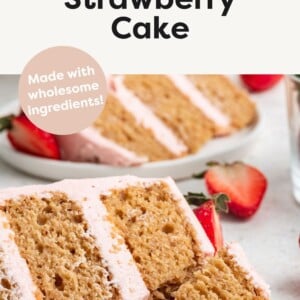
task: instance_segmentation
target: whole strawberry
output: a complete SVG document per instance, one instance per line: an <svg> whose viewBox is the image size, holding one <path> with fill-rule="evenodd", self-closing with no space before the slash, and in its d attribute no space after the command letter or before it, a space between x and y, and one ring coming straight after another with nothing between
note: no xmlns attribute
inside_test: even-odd
<svg viewBox="0 0 300 300"><path fill-rule="evenodd" d="M224 193L228 195L231 201L228 203L229 211L236 216L242 218L249 218L257 211L262 201L267 188L267 179L259 170L242 162L236 162L229 164L221 164L213 162L209 164L209 169L204 173L194 176L199 177L203 176L209 193L213 194L218 193Z"/></svg>
<svg viewBox="0 0 300 300"><path fill-rule="evenodd" d="M12 115L0 118L0 132L7 129L7 137L11 144L15 149L19 151L37 156L54 159L60 159L60 153L58 145L56 140L53 135L42 130L35 126L23 113L18 116Z"/></svg>
<svg viewBox="0 0 300 300"><path fill-rule="evenodd" d="M247 74L249 75L240 75L242 80L247 87L252 91L258 92L267 90L271 88L277 84L281 79L284 76L280 74L264 75L253 75Z"/></svg>

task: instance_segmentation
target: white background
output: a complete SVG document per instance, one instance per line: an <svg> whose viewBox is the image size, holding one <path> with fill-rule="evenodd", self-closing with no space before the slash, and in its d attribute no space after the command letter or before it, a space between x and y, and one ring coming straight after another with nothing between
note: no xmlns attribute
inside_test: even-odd
<svg viewBox="0 0 300 300"><path fill-rule="evenodd" d="M219 0L214 0L214 10L210 11L206 10L207 0L201 0L203 4L200 10L182 10L174 8L165 11L145 10L114 10L109 8L108 0L103 0L106 7L104 10L87 10L82 8L75 10L67 9L64 5L64 0L1 0L0 5L0 73L20 73L27 62L33 55L50 46L65 45L75 46L93 55L100 63L107 73L164 73L168 72L181 73L191 72L198 73L299 73L300 67L300 49L299 24L300 0L233 0L232 6L227 17L221 17L223 3ZM188 39L178 40L140 40L133 38L126 40L120 40L111 33L111 24L116 17L126 15L137 21L146 20L151 20L154 14L160 15L161 20L173 23L180 21L186 22L191 30Z"/></svg>

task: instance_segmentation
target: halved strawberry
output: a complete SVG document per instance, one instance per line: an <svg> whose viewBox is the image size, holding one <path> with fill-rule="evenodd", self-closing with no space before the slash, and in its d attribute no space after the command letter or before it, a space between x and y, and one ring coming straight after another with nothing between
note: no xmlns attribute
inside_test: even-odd
<svg viewBox="0 0 300 300"><path fill-rule="evenodd" d="M263 91L267 90L271 88L278 83L283 76L284 75L279 74L265 75L262 74L258 75L247 74L245 75L241 75L241 79L250 90L260 92L258 91Z"/></svg>
<svg viewBox="0 0 300 300"><path fill-rule="evenodd" d="M228 204L230 212L241 218L249 218L256 212L260 205L267 187L267 179L259 170L242 162L235 162L231 164L216 164L210 167L206 172L204 176L205 182L208 190L210 194L221 193L226 193L229 197L231 201Z"/></svg>
<svg viewBox="0 0 300 300"><path fill-rule="evenodd" d="M43 157L54 159L60 159L60 153L58 145L56 140L53 135L42 130L37 127L23 114L17 116L13 116L13 115L1 118L0 119L0 131L7 129L8 130L7 135L9 140L11 144L16 150L38 156Z"/></svg>
<svg viewBox="0 0 300 300"><path fill-rule="evenodd" d="M227 203L229 200L227 196L223 194L219 194L208 198L203 194L192 193L188 193L185 197L190 204L201 205L193 210L197 218L200 222L207 235L209 239L213 245L216 251L223 247L224 243L222 229L219 215L217 211L227 211Z"/></svg>

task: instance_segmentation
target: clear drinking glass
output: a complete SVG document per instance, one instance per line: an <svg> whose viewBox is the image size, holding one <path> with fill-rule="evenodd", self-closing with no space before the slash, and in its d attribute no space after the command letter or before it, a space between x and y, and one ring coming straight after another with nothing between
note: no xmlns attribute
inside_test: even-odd
<svg viewBox="0 0 300 300"><path fill-rule="evenodd" d="M291 173L293 188L293 193L295 198L298 203L300 203L300 75L287 75L286 78L287 102L288 104L288 116L290 132L290 137L291 159Z"/></svg>

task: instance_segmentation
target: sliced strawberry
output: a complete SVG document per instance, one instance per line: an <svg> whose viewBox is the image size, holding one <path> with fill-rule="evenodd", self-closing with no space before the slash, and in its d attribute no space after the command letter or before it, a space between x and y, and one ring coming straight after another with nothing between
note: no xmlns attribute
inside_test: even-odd
<svg viewBox="0 0 300 300"><path fill-rule="evenodd" d="M270 75L253 75L247 74L249 75L241 75L241 79L250 90L259 92L260 91L264 91L269 89L276 85L280 80L283 76L283 75L276 74Z"/></svg>
<svg viewBox="0 0 300 300"><path fill-rule="evenodd" d="M196 216L200 222L206 233L209 239L213 245L216 251L223 247L224 242L223 238L222 229L219 216L217 212L216 211L215 206L212 200L210 200L194 210L194 212Z"/></svg>
<svg viewBox="0 0 300 300"><path fill-rule="evenodd" d="M11 144L16 150L30 154L38 156L43 157L54 159L60 159L60 153L59 148L55 138L52 134L45 132L37 127L23 114L17 116L13 116L5 117L0 119L0 130L8 129L7 135L9 140Z"/></svg>
<svg viewBox="0 0 300 300"><path fill-rule="evenodd" d="M224 243L221 224L220 219L218 212L222 211L227 212L228 210L227 203L230 199L224 194L218 194L208 197L201 193L188 193L185 197L187 201L191 204L200 206L193 210L195 214L201 224L207 235L214 247L216 251L223 247Z"/></svg>
<svg viewBox="0 0 300 300"><path fill-rule="evenodd" d="M231 201L228 204L230 212L239 217L244 218L250 217L256 212L260 205L267 187L267 179L258 169L240 162L234 162L236 163L221 165L217 165L211 166L204 176L205 182L208 190L210 194L219 193L226 193L229 197Z"/></svg>

